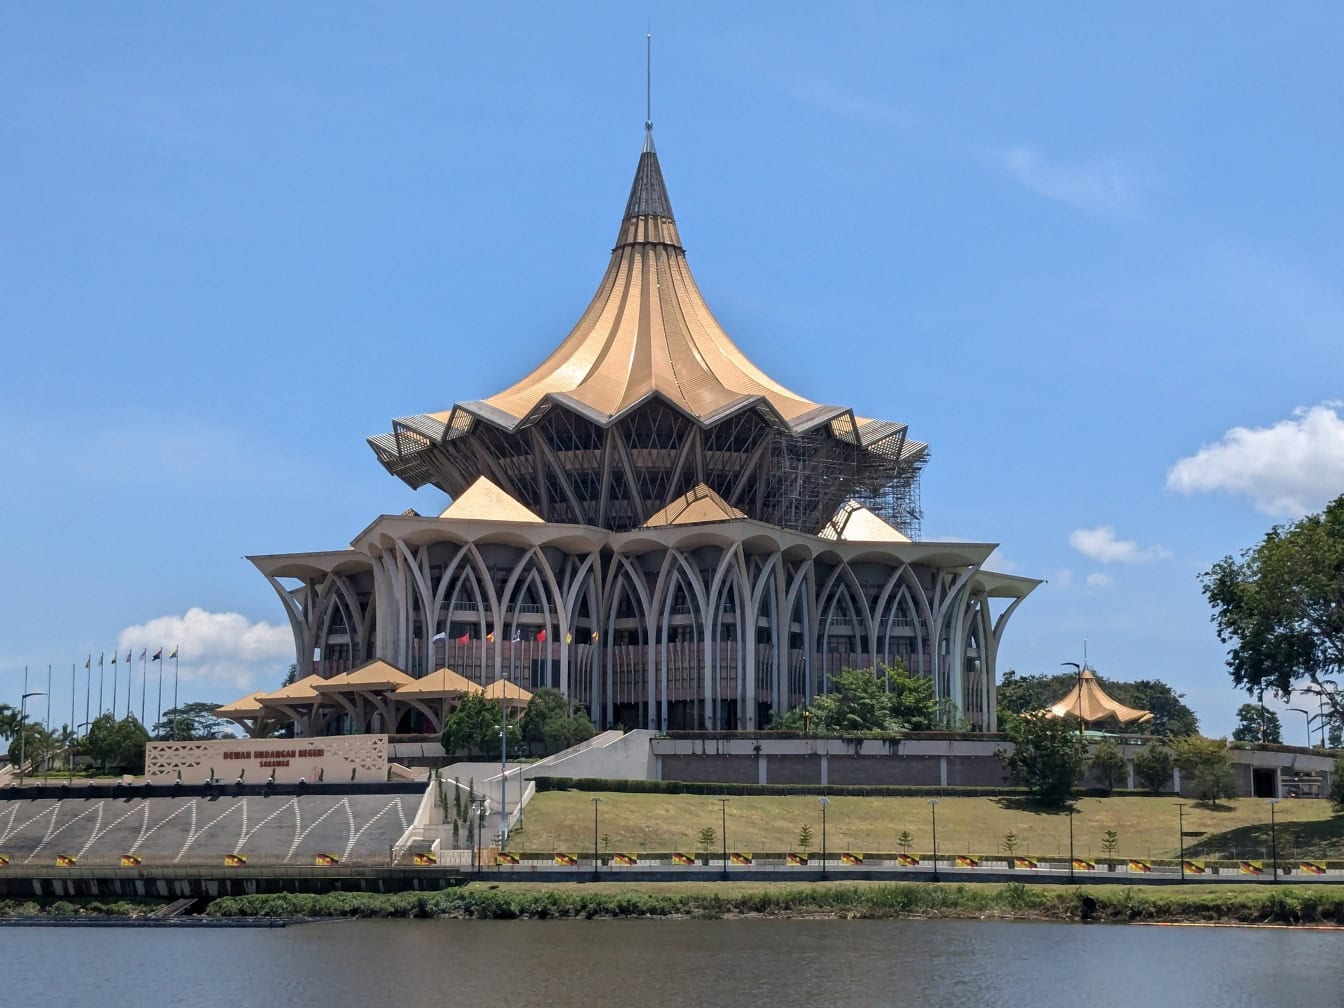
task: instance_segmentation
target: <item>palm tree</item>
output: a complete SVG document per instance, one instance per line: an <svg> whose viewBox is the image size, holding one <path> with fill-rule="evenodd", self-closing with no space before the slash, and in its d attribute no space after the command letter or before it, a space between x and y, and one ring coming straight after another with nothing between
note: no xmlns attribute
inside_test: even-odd
<svg viewBox="0 0 1344 1008"><path fill-rule="evenodd" d="M0 703L0 739L7 741L17 736L21 718L20 710L7 704Z"/></svg>

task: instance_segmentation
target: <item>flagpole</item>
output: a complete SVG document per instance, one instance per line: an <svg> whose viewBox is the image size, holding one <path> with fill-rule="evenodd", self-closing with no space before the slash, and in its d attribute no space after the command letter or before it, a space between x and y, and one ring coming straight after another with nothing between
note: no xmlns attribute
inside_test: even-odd
<svg viewBox="0 0 1344 1008"><path fill-rule="evenodd" d="M72 685L70 731L77 737L76 718L75 714L76 708L77 686L76 663L72 663ZM73 739L70 739L66 754L67 764L68 780L72 782L73 776Z"/></svg>
<svg viewBox="0 0 1344 1008"><path fill-rule="evenodd" d="M111 713L114 720L116 720L116 708L118 696L118 669L117 654L114 650L113 660L112 663L114 672L111 693Z"/></svg>
<svg viewBox="0 0 1344 1008"><path fill-rule="evenodd" d="M174 661L174 678L173 701L173 708L176 713L179 709L178 700L179 665L179 661L177 653L178 648L175 646L172 657ZM175 713L173 732L173 739L176 740L179 715Z"/></svg>
<svg viewBox="0 0 1344 1008"><path fill-rule="evenodd" d="M99 706L99 712L100 716L105 712L103 703L104 691L104 655L100 652L100 675Z"/></svg>
<svg viewBox="0 0 1344 1008"><path fill-rule="evenodd" d="M142 655L141 659L142 665L142 696L141 715L140 717L142 728L146 719L147 672L146 657L147 649L142 649Z"/></svg>
<svg viewBox="0 0 1344 1008"><path fill-rule="evenodd" d="M131 658L131 652L128 651L128 657L126 663L128 671L127 692L126 718L130 718L132 713L133 668L133 664Z"/></svg>
<svg viewBox="0 0 1344 1008"><path fill-rule="evenodd" d="M90 717L91 687L91 654L86 660L86 699L85 724L91 724Z"/></svg>
<svg viewBox="0 0 1344 1008"><path fill-rule="evenodd" d="M160 648L157 660L159 664L158 677L158 699L157 704L158 708L158 712L155 724L156 728L161 725L163 718L162 696L163 680L163 662L161 656L162 648Z"/></svg>

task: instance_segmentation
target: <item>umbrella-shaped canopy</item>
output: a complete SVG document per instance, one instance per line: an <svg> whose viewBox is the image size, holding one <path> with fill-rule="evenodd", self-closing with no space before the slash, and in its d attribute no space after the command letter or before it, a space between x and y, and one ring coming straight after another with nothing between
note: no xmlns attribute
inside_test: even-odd
<svg viewBox="0 0 1344 1008"><path fill-rule="evenodd" d="M470 692L481 692L481 687L445 666L430 674L398 687L394 694L396 699L452 699Z"/></svg>
<svg viewBox="0 0 1344 1008"><path fill-rule="evenodd" d="M385 661L375 659L348 672L319 682L314 686L318 693L368 692L395 690L416 681L411 676Z"/></svg>
<svg viewBox="0 0 1344 1008"><path fill-rule="evenodd" d="M256 691L215 709L214 714L218 717L231 720L244 719L251 719L263 716L266 709L258 699L264 695L263 691Z"/></svg>
<svg viewBox="0 0 1344 1008"><path fill-rule="evenodd" d="M1153 720L1152 712L1129 707L1120 703L1105 693L1092 670L1084 666L1079 675L1078 682L1063 699L1049 706L1041 712L1047 716L1058 718L1069 716L1079 717L1084 724L1114 719L1122 725L1140 724Z"/></svg>
<svg viewBox="0 0 1344 1008"><path fill-rule="evenodd" d="M525 707L532 698L532 694L506 679L499 679L486 686L483 692L486 699L503 700L511 706Z"/></svg>

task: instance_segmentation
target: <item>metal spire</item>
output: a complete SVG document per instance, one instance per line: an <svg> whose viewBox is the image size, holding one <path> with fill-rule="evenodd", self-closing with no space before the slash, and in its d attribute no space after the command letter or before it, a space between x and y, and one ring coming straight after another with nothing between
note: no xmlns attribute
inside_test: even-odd
<svg viewBox="0 0 1344 1008"><path fill-rule="evenodd" d="M646 132L651 133L653 125L651 115L651 31L646 36L646 119L645 126Z"/></svg>

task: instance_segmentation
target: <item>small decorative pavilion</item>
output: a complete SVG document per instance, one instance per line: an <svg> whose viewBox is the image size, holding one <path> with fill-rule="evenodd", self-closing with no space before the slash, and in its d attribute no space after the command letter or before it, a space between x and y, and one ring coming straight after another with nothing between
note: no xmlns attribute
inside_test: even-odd
<svg viewBox="0 0 1344 1008"><path fill-rule="evenodd" d="M1071 716L1079 718L1084 728L1096 723L1114 722L1122 727L1131 727L1153 720L1152 712L1126 706L1117 701L1106 693L1091 668L1083 667L1079 673L1077 683L1063 699L1045 708L1041 713L1048 717L1060 718Z"/></svg>

